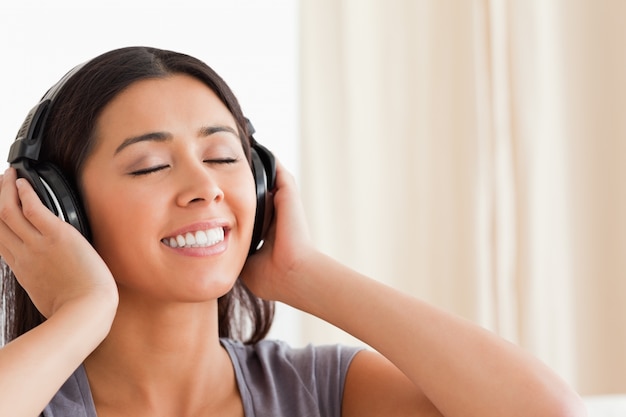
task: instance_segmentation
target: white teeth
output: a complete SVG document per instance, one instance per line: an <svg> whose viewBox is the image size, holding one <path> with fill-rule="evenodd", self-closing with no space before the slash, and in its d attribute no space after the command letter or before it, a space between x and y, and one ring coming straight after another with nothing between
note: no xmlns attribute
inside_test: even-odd
<svg viewBox="0 0 626 417"><path fill-rule="evenodd" d="M197 231L194 236L196 244L199 245L205 245L208 241L207 234L203 231Z"/></svg>
<svg viewBox="0 0 626 417"><path fill-rule="evenodd" d="M214 245L224 240L224 228L214 228L212 229L195 231L195 233L189 232L184 235L178 235L174 237L166 238L162 240L163 243L173 248L196 247L206 247Z"/></svg>

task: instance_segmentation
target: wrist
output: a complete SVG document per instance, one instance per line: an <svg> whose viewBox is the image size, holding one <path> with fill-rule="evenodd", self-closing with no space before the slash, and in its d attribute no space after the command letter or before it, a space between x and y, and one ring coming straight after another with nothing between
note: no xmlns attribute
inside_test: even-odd
<svg viewBox="0 0 626 417"><path fill-rule="evenodd" d="M89 295L75 298L66 302L59 309L50 319L55 319L63 320L66 326L71 329L72 337L76 337L76 343L85 347L87 355L97 347L108 334L112 325L117 310L118 302L118 296L117 292L107 291L104 290L100 291L93 291Z"/></svg>
<svg viewBox="0 0 626 417"><path fill-rule="evenodd" d="M328 300L329 297L333 297L340 285L340 276L334 271L339 265L336 261L324 254L316 250L311 250L305 255L301 256L299 260L289 270L286 274L285 284L281 289L281 295L277 300L300 310L316 316L320 317L320 313L326 309L325 305L333 302Z"/></svg>

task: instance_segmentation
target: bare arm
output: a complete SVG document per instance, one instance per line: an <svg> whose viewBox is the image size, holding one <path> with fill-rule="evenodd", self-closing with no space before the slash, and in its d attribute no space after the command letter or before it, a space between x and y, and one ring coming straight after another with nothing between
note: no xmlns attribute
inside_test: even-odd
<svg viewBox="0 0 626 417"><path fill-rule="evenodd" d="M586 415L577 395L547 367L520 348L469 322L445 312L356 272L314 249L308 241L303 214L296 197L293 179L280 167L275 198L277 218L275 236L269 238L267 247L248 261L244 276L249 287L260 296L278 300L321 318L353 335L374 348L387 359L370 352L358 354L348 373L344 398L344 416L391 415L466 417L536 416L557 417Z"/></svg>
<svg viewBox="0 0 626 417"><path fill-rule="evenodd" d="M43 324L19 337L0 349L0 415L15 416L37 416L68 377L104 338L110 328L117 305L117 293L113 279L105 264L85 239L69 225L58 219L42 205L33 190L22 180L17 187L14 170L10 170L3 176L0 193L0 253L16 275L41 313L48 318Z"/></svg>
<svg viewBox="0 0 626 417"><path fill-rule="evenodd" d="M107 333L106 328L110 325L111 305L106 306L101 297L86 298L65 304L41 325L26 333L0 349L0 416L38 416L64 382L100 342Z"/></svg>
<svg viewBox="0 0 626 417"><path fill-rule="evenodd" d="M468 322L354 272L322 255L315 255L297 271L298 278L285 300L294 306L317 316L343 329L373 347L395 365L444 416L551 416L573 416L579 404L576 395L552 372L541 363L519 348ZM360 390L359 382L354 382L353 388ZM426 405L421 403L420 410Z"/></svg>

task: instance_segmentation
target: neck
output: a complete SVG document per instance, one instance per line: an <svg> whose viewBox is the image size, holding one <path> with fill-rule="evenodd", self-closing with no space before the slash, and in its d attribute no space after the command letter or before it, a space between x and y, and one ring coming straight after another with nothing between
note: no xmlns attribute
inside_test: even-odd
<svg viewBox="0 0 626 417"><path fill-rule="evenodd" d="M176 404L198 404L207 402L207 393L215 399L231 395L236 388L230 359L218 340L217 300L201 303L156 303L127 298L120 295L120 302L115 320L108 336L86 361L85 365L96 404L108 404L107 399L115 399L116 404L129 403L138 404L143 403L147 407L165 410L163 403L168 401L172 412ZM223 383L232 380L232 385ZM179 408L176 413L183 413Z"/></svg>

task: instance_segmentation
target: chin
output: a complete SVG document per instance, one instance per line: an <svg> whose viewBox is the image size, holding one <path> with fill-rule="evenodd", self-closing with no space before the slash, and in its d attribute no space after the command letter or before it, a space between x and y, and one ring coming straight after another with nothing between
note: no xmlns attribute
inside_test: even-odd
<svg viewBox="0 0 626 417"><path fill-rule="evenodd" d="M238 277L232 277L220 276L212 273L210 277L205 277L192 279L188 278L177 281L175 291L179 293L184 292L192 300L198 302L206 301L219 298L229 292L233 287Z"/></svg>

